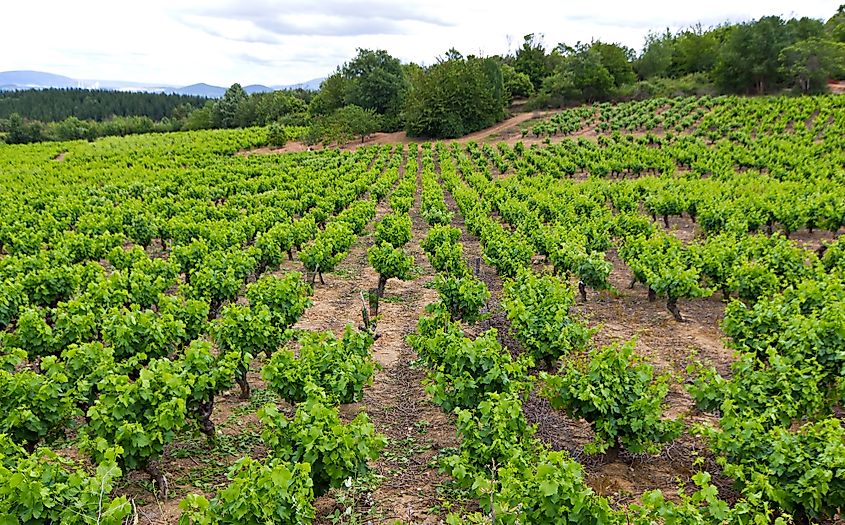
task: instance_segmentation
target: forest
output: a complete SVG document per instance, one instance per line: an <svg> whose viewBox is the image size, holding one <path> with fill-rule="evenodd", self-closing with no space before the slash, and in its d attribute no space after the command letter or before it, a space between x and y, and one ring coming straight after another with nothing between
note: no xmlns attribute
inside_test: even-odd
<svg viewBox="0 0 845 525"><path fill-rule="evenodd" d="M556 108L585 103L634 100L663 96L715 95L814 94L827 92L829 80L845 78L845 6L841 6L828 20L768 16L752 21L705 28L701 24L674 31L650 31L640 50L598 40L548 46L540 34L526 34L520 46L505 55L478 57L451 49L427 67L403 62L385 50L359 49L357 56L337 68L315 93L302 90L247 94L239 84L233 84L222 99L215 101L169 95L73 90L0 93L0 133L9 144L55 140L93 139L103 136L153 132L276 125L277 144L296 137L310 144L343 142L378 131L405 130L412 137L451 138L477 131L503 119L513 100L526 100L525 109Z"/></svg>

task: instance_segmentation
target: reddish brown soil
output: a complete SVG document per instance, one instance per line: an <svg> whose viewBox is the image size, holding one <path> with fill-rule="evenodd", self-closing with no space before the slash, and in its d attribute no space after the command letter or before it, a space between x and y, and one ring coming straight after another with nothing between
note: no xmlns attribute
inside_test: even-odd
<svg viewBox="0 0 845 525"><path fill-rule="evenodd" d="M406 248L419 268L418 276L412 281L390 280L379 309L382 318L377 325L378 338L372 349L374 358L384 369L376 375L373 385L366 389L363 401L350 409L366 411L378 431L388 436L388 446L381 458L372 465L374 472L383 479L373 492L362 497L355 512L380 520L400 519L405 523L439 523L442 517L428 510L440 503L436 488L444 479L431 464L441 449L457 445L454 426L438 407L428 401L422 386L423 372L409 365L415 357L404 338L415 330L416 323L425 306L436 298L436 292L424 286L434 274L419 245L427 229L419 214L419 194L412 212L413 238ZM313 305L296 325L300 328L340 332L347 323L361 324L361 294L377 284L377 275L368 263L366 252L373 242L371 226L365 235L361 236L337 270L326 278L326 285L316 285ZM326 517L339 508L331 494L317 500L319 523L331 523ZM377 220L390 210L383 202L377 210Z"/></svg>
<svg viewBox="0 0 845 525"><path fill-rule="evenodd" d="M520 125L529 120L546 117L554 112L548 111L518 113L491 127L456 139L449 139L442 141L448 143L454 142L465 143L473 141L480 142L500 141L515 142L520 135ZM421 144L429 140L410 137L403 131L388 133L376 133L368 137L364 141L354 140L339 147L344 150L355 150L360 147L365 146L387 144ZM323 149L320 145L309 147L299 142L291 141L282 148L263 147L237 152L238 156L247 156L255 154L274 154L298 152ZM531 143L530 139L526 138L526 143ZM538 140L534 142L542 142Z"/></svg>
<svg viewBox="0 0 845 525"><path fill-rule="evenodd" d="M546 400L533 394L524 407L528 418L538 427L537 436L554 449L565 450L584 465L590 486L619 505L635 501L646 491L660 488L668 495L675 494L679 483L689 485L691 475L700 468L709 470L723 497L731 500L736 496L700 440L689 431L694 423L714 422L713 417L697 412L683 387L687 365L696 361L712 364L722 375L729 375L733 354L724 344L719 324L724 314L724 303L717 297L678 302L686 321L679 324L665 308L665 300L649 302L644 287L628 288L632 273L613 250L608 251L614 292L589 292L587 302L579 302L573 313L598 330L593 340L596 347L636 339L636 351L655 366L658 373L671 373L675 379L667 399L668 417L684 417L688 432L657 456L621 454L616 462L584 454L584 446L593 439L589 425L551 408ZM458 446L452 420L428 400L423 387L424 372L411 365L415 356L403 339L413 330L426 305L436 299L436 292L425 286L434 273L419 245L428 228L419 214L419 187L416 204L412 210L413 238L407 248L419 269L417 278L406 282L392 280L388 283L378 326L379 338L373 346L373 356L382 367L360 403L341 408L344 419L364 411L390 442L382 457L371 465L379 480L356 495L355 514L365 522L441 523L444 515L435 508L451 500L439 491L446 478L437 472L435 457L442 449ZM171 499L165 503L154 499L144 473L132 473L117 492L136 498L140 523L175 523L179 517L178 502L187 492L201 492L209 496L226 484L225 468L246 453L259 459L267 454L257 437L261 427L255 413L261 401L278 401L265 394L258 372L263 360L257 359L250 375L258 399L252 402L239 400L236 390L218 398L213 420L232 445L233 454L207 454L201 439L182 435L161 460L171 482ZM314 301L296 327L340 333L346 324L361 324L361 292L375 286L378 277L367 262L366 251L373 241L371 224L336 270L325 276L326 284L315 286ZM499 340L515 355L522 351L509 331L509 323L501 307L502 281L496 271L481 260L478 274L491 291L486 320L465 330L472 337L490 328L497 328ZM464 143L471 140L540 143L543 139L521 138L520 124L542 115L523 113L487 130L457 140ZM452 196L446 193L446 203L454 214L453 225L461 229L465 256L472 267L482 254L478 239L469 234ZM689 217L670 217L669 232L689 243L701 234ZM790 236L796 244L813 249L835 237L827 232L799 231ZM337 494L332 493L317 499L318 523L330 523L331 514L341 509ZM416 142L401 134L376 134L366 144ZM267 148L238 153L244 155L305 151L303 144L291 143L278 151ZM302 269L297 259L283 263L280 272ZM568 137L596 137L595 129L588 127ZM390 211L384 202L377 208L377 219ZM542 270L543 263L538 258L534 268ZM698 456L704 459L701 467L695 467Z"/></svg>
<svg viewBox="0 0 845 525"><path fill-rule="evenodd" d="M669 372L676 377L667 400L667 417L684 417L689 429L694 423L715 422L714 417L695 412L693 402L682 386L686 366L696 359L712 363L721 373L728 374L733 355L722 343L718 324L723 315L724 305L717 299L680 301L680 307L689 322L677 323L662 302L649 303L644 288L628 289L632 274L612 249L607 256L614 265L610 280L618 292L588 293L588 301L577 305L573 313L599 329L593 341L597 347L636 338L638 353L654 365L658 373ZM570 419L564 412L553 409L545 399L533 393L524 406L528 420L538 426L537 437L554 449L566 451L584 465L588 483L600 494L607 496L618 505L634 502L647 490L662 489L670 498L675 494L679 483L691 486L691 476L700 469L693 466L698 456L704 457L703 468L709 470L723 498L733 499L731 481L718 474L720 470L700 439L687 432L657 456L621 454L617 461L606 463L601 456L587 456L583 447L594 439L587 422ZM514 354L522 352L519 344L509 333L510 324L501 306L502 281L495 270L481 260L479 276L492 292L488 305L489 319L465 330L473 336L490 327L498 329L499 340ZM447 192L445 201L455 216L452 224L461 229L465 256L471 261L482 255L478 239L468 233L453 198ZM681 238L694 236L692 221L679 219L669 225ZM534 261L535 270L542 270L542 261Z"/></svg>

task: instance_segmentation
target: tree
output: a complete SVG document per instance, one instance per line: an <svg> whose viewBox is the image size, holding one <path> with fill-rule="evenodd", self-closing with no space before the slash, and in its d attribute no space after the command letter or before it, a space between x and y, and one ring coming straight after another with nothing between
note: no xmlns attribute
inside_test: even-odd
<svg viewBox="0 0 845 525"><path fill-rule="evenodd" d="M546 54L545 49L542 43L542 35L537 35L532 33L524 36L524 41L522 47L517 50L513 64L515 70L528 76L535 89L539 89L542 85L543 79L551 73L548 68L546 62Z"/></svg>
<svg viewBox="0 0 845 525"><path fill-rule="evenodd" d="M635 82L635 77L631 62L634 52L630 49L617 44L607 44L596 40L589 48L599 53L601 60L601 65L610 73L616 87Z"/></svg>
<svg viewBox="0 0 845 525"><path fill-rule="evenodd" d="M825 24L825 32L830 39L836 42L845 43L845 4L839 6L837 13L828 20Z"/></svg>
<svg viewBox="0 0 845 525"><path fill-rule="evenodd" d="M288 143L289 135L286 126L276 122L269 126L268 131L268 144L273 147L282 148Z"/></svg>
<svg viewBox="0 0 845 525"><path fill-rule="evenodd" d="M14 113L9 117L8 124L8 134L5 141L10 144L24 144L43 140L43 125L37 121L30 122L24 120L18 113Z"/></svg>
<svg viewBox="0 0 845 525"><path fill-rule="evenodd" d="M337 110L328 120L328 125L333 131L338 140L343 140L349 137L360 137L362 144L366 137L379 129L380 119L378 114L372 109L365 109L356 105L348 105Z"/></svg>
<svg viewBox="0 0 845 525"><path fill-rule="evenodd" d="M255 101L256 113L259 123L267 125L289 116L307 112L308 106L304 100L284 91L274 91L269 93L257 93L252 95L250 99Z"/></svg>
<svg viewBox="0 0 845 525"><path fill-rule="evenodd" d="M733 26L729 29L726 40L720 51L714 72L715 81L720 88L729 92L762 94L775 87L781 79L780 66L778 59L780 52L792 42L784 22L780 17L769 16L754 22Z"/></svg>
<svg viewBox="0 0 845 525"><path fill-rule="evenodd" d="M241 123L239 119L242 110L242 106L247 102L248 96L240 84L235 83L227 90L222 98L214 106L214 123L217 127L230 128L238 127Z"/></svg>
<svg viewBox="0 0 845 525"><path fill-rule="evenodd" d="M672 63L670 69L670 75L676 77L691 74L710 71L715 65L719 50L719 44L714 31L705 32L699 24L683 31L674 39Z"/></svg>
<svg viewBox="0 0 845 525"><path fill-rule="evenodd" d="M365 109L370 109L379 114L385 116L385 126L390 129L398 129L400 124L399 119L402 103L408 84L400 61L384 50L359 49L357 56L340 69L340 73L345 81L343 102L347 105L355 105Z"/></svg>
<svg viewBox="0 0 845 525"><path fill-rule="evenodd" d="M504 87L509 99L512 100L515 98L528 98L534 91L534 87L527 74L516 71L511 65L503 64L502 69Z"/></svg>
<svg viewBox="0 0 845 525"><path fill-rule="evenodd" d="M559 104L571 102L591 102L609 100L615 85L614 78L602 62L602 55L598 49L579 44L564 60L556 74L544 81L543 92L547 97L549 101Z"/></svg>
<svg viewBox="0 0 845 525"><path fill-rule="evenodd" d="M635 64L634 68L641 79L666 76L672 61L674 50L674 39L667 28L665 33L660 34L656 33L649 33L646 38L645 46L642 54Z"/></svg>
<svg viewBox="0 0 845 525"><path fill-rule="evenodd" d="M57 140L75 140L84 139L93 140L96 136L96 128L94 123L84 121L72 116L64 120L55 124L54 129Z"/></svg>
<svg viewBox="0 0 845 525"><path fill-rule="evenodd" d="M780 54L781 72L795 83L802 93L816 93L823 92L826 88L826 82L832 76L842 73L845 60L845 44L815 38L811 38L796 43L785 48Z"/></svg>
<svg viewBox="0 0 845 525"><path fill-rule="evenodd" d="M428 68L416 71L411 78L411 87L404 105L407 132L411 135L438 138L449 138L458 137L487 127L505 117L506 96L502 72L498 61L492 58L462 57L456 51L448 53L446 58Z"/></svg>
<svg viewBox="0 0 845 525"><path fill-rule="evenodd" d="M210 129L214 127L215 113L214 102L208 102L204 107L193 110L188 116L184 125L184 129L189 130L195 130Z"/></svg>
<svg viewBox="0 0 845 525"><path fill-rule="evenodd" d="M789 33L791 38L795 40L805 40L813 38L823 38L825 31L825 24L820 20L807 17L803 17L799 19L793 18L786 21L786 28Z"/></svg>
<svg viewBox="0 0 845 525"><path fill-rule="evenodd" d="M322 116L330 114L344 105L345 81L339 71L328 77L321 83L319 92L311 101L309 105L309 112L315 116Z"/></svg>

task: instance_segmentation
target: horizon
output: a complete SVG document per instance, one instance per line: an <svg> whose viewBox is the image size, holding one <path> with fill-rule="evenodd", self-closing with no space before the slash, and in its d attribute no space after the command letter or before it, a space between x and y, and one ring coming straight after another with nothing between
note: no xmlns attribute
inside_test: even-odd
<svg viewBox="0 0 845 525"><path fill-rule="evenodd" d="M82 82L91 82L91 84L73 87L65 87L59 88L36 86L32 88L55 89L74 89L97 90L120 90L133 91L137 89L154 89L169 88L180 89L197 86L227 88L236 83L240 84L243 88L255 87L278 88L293 88L306 85L317 80L323 81L326 77L313 78L288 84L247 84L236 81L230 84L215 84L203 81L193 82L189 84L172 84L154 83L125 79L87 78L78 78L49 71L30 69L20 69L16 70L0 70L0 75L7 74L26 74L31 73L52 75L66 78L73 81ZM120 87L106 87L112 85L120 85Z"/></svg>
<svg viewBox="0 0 845 525"><path fill-rule="evenodd" d="M8 7L10 24L0 36L0 45L17 53L0 57L0 71L32 71L52 73L83 81L122 82L154 87L181 87L204 83L225 88L233 84L275 86L294 85L329 76L338 66L354 57L356 48L384 49L404 63L431 64L452 46L465 54L506 55L520 46L524 34L541 34L546 47L595 40L619 43L639 52L649 31L677 30L699 24L705 27L751 20L766 16L826 19L835 14L836 6L824 0L807 0L797 8L784 0L738 3L719 0L703 5L680 5L654 1L632 5L616 0L588 6L521 4L518 10L505 3L473 1L457 5L440 0L395 5L383 0L360 2L337 0L316 5L294 0L262 0L245 5L234 0L216 0L199 4L190 0L152 0L142 5L117 5L101 0L70 4L51 2L16 3ZM40 22L39 39L32 41L33 22ZM53 13L48 20L42 17L45 6ZM131 18L134 24L126 26L126 18Z"/></svg>

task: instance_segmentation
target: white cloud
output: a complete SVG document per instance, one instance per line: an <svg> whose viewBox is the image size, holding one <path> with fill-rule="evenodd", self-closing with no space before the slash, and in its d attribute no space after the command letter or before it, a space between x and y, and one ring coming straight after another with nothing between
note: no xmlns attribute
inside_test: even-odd
<svg viewBox="0 0 845 525"><path fill-rule="evenodd" d="M357 47L383 48L405 61L429 63L452 46L465 53L504 53L520 44L524 33L542 33L548 46L597 38L622 43L639 50L648 29L675 29L701 21L705 25L756 18L767 15L830 17L839 3L828 0L806 0L798 4L781 0L711 0L707 2L628 1L616 0L578 3L531 0L520 2L487 1L406 0L400 3L388 0L325 0L319 3L306 0L146 0L141 2L94 0L61 1L31 0L27 2L10 2L4 6L4 28L0 35L0 70L27 69L42 70L79 78L95 78L173 84L206 82L229 86L232 82L274 84L294 83L330 74L338 64L354 56Z"/></svg>

